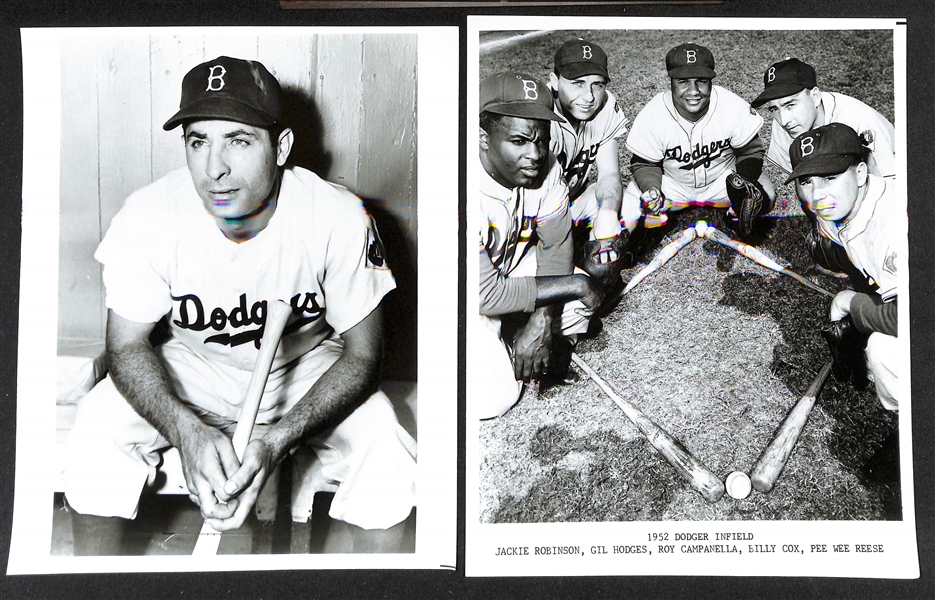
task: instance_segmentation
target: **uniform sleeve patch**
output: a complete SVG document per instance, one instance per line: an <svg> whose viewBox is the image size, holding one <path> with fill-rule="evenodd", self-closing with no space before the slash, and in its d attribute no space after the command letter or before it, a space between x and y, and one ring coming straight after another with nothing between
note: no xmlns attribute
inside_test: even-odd
<svg viewBox="0 0 935 600"><path fill-rule="evenodd" d="M896 252L892 250L886 257L884 261L883 268L886 271L896 276L897 269L896 264Z"/></svg>
<svg viewBox="0 0 935 600"><path fill-rule="evenodd" d="M387 270L385 250L376 227L376 224L371 221L367 229L367 250L366 267L372 269Z"/></svg>

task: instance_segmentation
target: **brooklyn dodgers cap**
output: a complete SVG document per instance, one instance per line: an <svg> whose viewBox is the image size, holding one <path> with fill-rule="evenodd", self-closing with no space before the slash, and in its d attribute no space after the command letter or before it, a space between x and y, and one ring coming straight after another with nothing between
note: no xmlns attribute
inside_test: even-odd
<svg viewBox="0 0 935 600"><path fill-rule="evenodd" d="M259 62L222 56L201 64L189 71L183 79L180 106L180 110L165 123L163 127L167 132L185 121L210 119L228 120L260 127L269 127L278 121L282 115L282 101L280 85L274 76Z"/></svg>
<svg viewBox="0 0 935 600"><path fill-rule="evenodd" d="M807 131L796 138L790 147L790 156L793 170L785 183L789 183L800 177L815 175L835 175L843 172L853 164L855 158L863 159L865 151L857 132L847 125L840 123L833 123Z"/></svg>
<svg viewBox="0 0 935 600"><path fill-rule="evenodd" d="M480 87L480 110L513 117L560 121L563 119L554 113L551 92L540 79L521 73L505 72L490 76L483 80Z"/></svg>
<svg viewBox="0 0 935 600"><path fill-rule="evenodd" d="M770 66L763 75L764 89L751 104L754 109L770 101L798 93L804 89L811 89L817 86L815 69L810 65L796 58L788 58Z"/></svg>
<svg viewBox="0 0 935 600"><path fill-rule="evenodd" d="M715 64L714 57L710 50L703 46L692 43L688 43L674 47L666 54L666 68L670 79L683 78L702 78L709 79L717 76L714 70Z"/></svg>
<svg viewBox="0 0 935 600"><path fill-rule="evenodd" d="M602 75L606 81L610 81L607 69L607 56L601 47L591 42L580 39L565 42L556 53L554 61L554 73L568 79L576 79L588 75Z"/></svg>

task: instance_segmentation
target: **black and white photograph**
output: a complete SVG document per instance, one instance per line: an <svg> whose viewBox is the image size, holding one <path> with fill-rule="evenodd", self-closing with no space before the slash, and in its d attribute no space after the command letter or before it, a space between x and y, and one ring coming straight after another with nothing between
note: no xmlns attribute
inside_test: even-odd
<svg viewBox="0 0 935 600"><path fill-rule="evenodd" d="M911 457L908 306L908 254L905 173L905 27L897 20L628 19L471 17L468 35L468 252L466 567L467 575L774 574L777 560L792 574L861 577L918 577ZM473 227L480 227L479 267L472 257Z"/></svg>
<svg viewBox="0 0 935 600"><path fill-rule="evenodd" d="M437 261L455 261L456 246L422 254L457 216L457 103L440 100L442 89L457 89L457 30L441 28L236 28L120 29L24 30L25 139L57 140L36 149L24 144L24 186L23 246L43 248L24 265L22 293L43 300L22 311L21 328L37 324L32 336L20 336L18 452L11 572L161 571L355 568L453 568L455 544L456 319L450 314L426 314L420 302L420 275L448 285L432 297L456 304L457 275L437 272ZM422 147L422 131L448 141L449 150ZM431 204L418 202L431 189Z"/></svg>

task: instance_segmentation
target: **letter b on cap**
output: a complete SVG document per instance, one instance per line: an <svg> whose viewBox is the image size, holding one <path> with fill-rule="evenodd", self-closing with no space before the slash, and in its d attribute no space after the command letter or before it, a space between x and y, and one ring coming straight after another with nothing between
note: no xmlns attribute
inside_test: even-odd
<svg viewBox="0 0 935 600"><path fill-rule="evenodd" d="M583 55L583 59L591 59L593 56L592 51L589 45L583 45L582 47Z"/></svg>
<svg viewBox="0 0 935 600"><path fill-rule="evenodd" d="M775 79L776 78L775 71L775 67L770 67L767 72L767 83L772 83Z"/></svg>
<svg viewBox="0 0 935 600"><path fill-rule="evenodd" d="M696 61L696 51L693 49L686 49L686 63L695 63Z"/></svg>
<svg viewBox="0 0 935 600"><path fill-rule="evenodd" d="M525 95L525 100L537 100L538 96L537 85L535 81L523 79L523 88Z"/></svg>
<svg viewBox="0 0 935 600"><path fill-rule="evenodd" d="M809 156L815 150L814 145L814 138L811 136L804 138L800 140L800 153L803 158Z"/></svg>
<svg viewBox="0 0 935 600"><path fill-rule="evenodd" d="M210 68L208 76L208 83L206 91L219 91L224 88L225 82L223 78L226 73L226 69L221 65L215 65Z"/></svg>

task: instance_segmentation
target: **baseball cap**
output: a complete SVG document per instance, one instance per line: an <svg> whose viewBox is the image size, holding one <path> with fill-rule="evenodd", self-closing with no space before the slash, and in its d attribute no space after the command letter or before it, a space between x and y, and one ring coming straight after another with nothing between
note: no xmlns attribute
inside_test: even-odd
<svg viewBox="0 0 935 600"><path fill-rule="evenodd" d="M180 106L180 110L162 126L167 131L186 121L208 119L230 120L260 127L269 127L278 121L282 114L281 88L275 77L259 62L222 56L201 64L188 71L183 79Z"/></svg>
<svg viewBox="0 0 935 600"><path fill-rule="evenodd" d="M816 73L812 66L796 58L788 58L770 66L763 75L764 89L751 104L754 109L770 101L798 93L804 89L811 89L817 86Z"/></svg>
<svg viewBox="0 0 935 600"><path fill-rule="evenodd" d="M545 83L533 76L512 72L504 72L487 77L480 84L480 110L513 117L560 121L563 119L554 113L552 95Z"/></svg>
<svg viewBox="0 0 935 600"><path fill-rule="evenodd" d="M789 183L800 177L814 175L832 175L842 173L854 163L854 158L864 158L864 148L856 131L847 125L840 123L832 123L808 131L795 138L790 147L790 156L793 169L785 183Z"/></svg>
<svg viewBox="0 0 935 600"><path fill-rule="evenodd" d="M567 79L575 79L587 75L602 75L608 82L610 80L607 69L607 56L601 47L596 44L580 39L576 39L564 43L555 54L554 65L554 72Z"/></svg>
<svg viewBox="0 0 935 600"><path fill-rule="evenodd" d="M715 64L714 57L710 50L703 46L692 43L688 43L674 47L666 54L666 68L670 79L682 78L713 78L717 75L714 70Z"/></svg>

